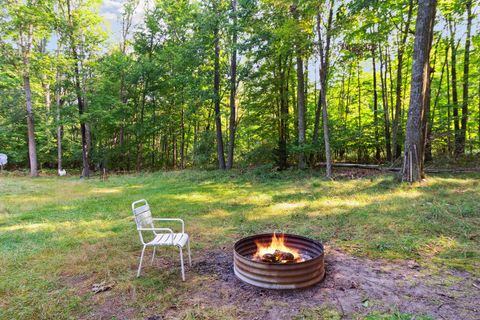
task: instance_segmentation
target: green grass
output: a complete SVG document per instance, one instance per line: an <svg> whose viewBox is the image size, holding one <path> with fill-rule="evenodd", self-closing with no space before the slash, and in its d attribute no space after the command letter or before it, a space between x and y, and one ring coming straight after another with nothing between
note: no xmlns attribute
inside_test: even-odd
<svg viewBox="0 0 480 320"><path fill-rule="evenodd" d="M76 178L45 177L34 179L23 177L0 177L0 319L78 318L89 312L96 303L105 303L87 292L79 292L75 284L95 279L114 279L117 283L115 291L125 293L127 306L140 314L149 310L161 311L173 305L182 305L177 294L189 289L190 283L178 284L178 270L148 270L155 276L136 279L134 273L140 248L130 209L131 202L144 197L149 201L157 217L175 216L184 218L188 230L193 236L193 251L232 245L240 236L277 229L308 236L328 243L356 255L390 259L414 259L429 268L447 267L467 270L480 276L480 174L451 176L445 175L430 177L425 184L411 186L397 183L391 175L355 180L328 181L313 173L286 172L280 173L254 170L246 175L241 172L193 171L148 174L136 176L112 176L106 183L95 179L81 181ZM200 310L189 310L185 317L189 319L199 318ZM237 311L226 308L225 318Z"/></svg>

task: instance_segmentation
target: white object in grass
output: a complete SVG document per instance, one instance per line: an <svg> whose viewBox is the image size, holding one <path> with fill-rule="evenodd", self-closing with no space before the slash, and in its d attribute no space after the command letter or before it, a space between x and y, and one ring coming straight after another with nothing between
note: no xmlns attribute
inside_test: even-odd
<svg viewBox="0 0 480 320"><path fill-rule="evenodd" d="M0 170L3 171L4 164L5 165L6 165L8 161L8 158L6 154L4 154L0 153Z"/></svg>
<svg viewBox="0 0 480 320"><path fill-rule="evenodd" d="M60 170L58 170L59 177L60 176L65 176L66 174L66 170L62 169Z"/></svg>
<svg viewBox="0 0 480 320"><path fill-rule="evenodd" d="M142 199L132 203L132 209L137 227L137 229L143 248L141 254L140 261L137 273L137 277L139 278L144 254L146 247L153 247L153 254L151 262L153 263L155 256L156 247L163 246L174 246L179 248L182 278L185 282L185 277L183 257L183 247L187 245L189 264L191 267L191 257L189 236L185 232L183 219L173 218L152 218L150 207L146 200ZM181 233L175 233L169 228L159 228L154 226L154 221L175 221L181 223ZM152 241L145 241L144 237L147 233L154 237Z"/></svg>
<svg viewBox="0 0 480 320"><path fill-rule="evenodd" d="M8 160L8 158L6 154L4 154L0 153L0 166L3 166L7 164Z"/></svg>

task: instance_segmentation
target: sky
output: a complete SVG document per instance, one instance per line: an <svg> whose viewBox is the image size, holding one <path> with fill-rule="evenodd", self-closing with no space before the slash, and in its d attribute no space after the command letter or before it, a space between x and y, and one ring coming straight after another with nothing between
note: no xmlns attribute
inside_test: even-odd
<svg viewBox="0 0 480 320"><path fill-rule="evenodd" d="M100 13L107 23L107 30L109 34L109 41L112 43L116 42L120 40L121 34L121 19L122 15L123 7L127 0L103 0L100 9ZM133 17L132 30L135 30L137 26L141 24L142 22L147 8L152 5L153 0L139 0L138 6L137 6Z"/></svg>

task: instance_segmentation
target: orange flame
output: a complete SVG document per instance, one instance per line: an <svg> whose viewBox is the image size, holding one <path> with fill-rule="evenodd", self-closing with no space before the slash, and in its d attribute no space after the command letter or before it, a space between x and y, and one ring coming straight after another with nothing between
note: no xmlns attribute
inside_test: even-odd
<svg viewBox="0 0 480 320"><path fill-rule="evenodd" d="M283 233L278 236L274 232L270 243L265 243L258 240L255 242L257 246L257 250L252 258L261 260L265 254L273 254L277 250L288 253L291 253L294 257L295 261L303 260L300 255L299 251L293 248L286 246L285 241L285 236Z"/></svg>

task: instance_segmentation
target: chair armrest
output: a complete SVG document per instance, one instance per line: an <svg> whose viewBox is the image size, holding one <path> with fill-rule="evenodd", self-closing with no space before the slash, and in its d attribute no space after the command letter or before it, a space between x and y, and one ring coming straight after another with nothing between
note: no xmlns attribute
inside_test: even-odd
<svg viewBox="0 0 480 320"><path fill-rule="evenodd" d="M182 226L182 233L185 233L184 228L184 221L182 219L176 218L152 218L153 221L176 221L181 222Z"/></svg>
<svg viewBox="0 0 480 320"><path fill-rule="evenodd" d="M167 231L172 234L173 234L173 230L169 228L137 228L138 231L152 231L156 234L157 234L156 231Z"/></svg>
<svg viewBox="0 0 480 320"><path fill-rule="evenodd" d="M139 232L144 231L154 231L152 232L156 235L158 235L156 231L168 231L171 236L171 243L173 246L174 235L173 230L169 228L137 228L137 229Z"/></svg>

